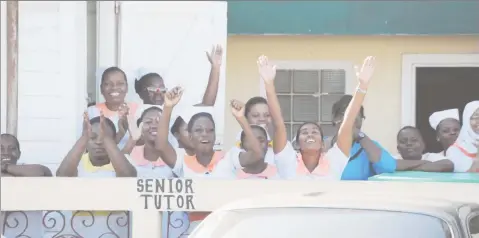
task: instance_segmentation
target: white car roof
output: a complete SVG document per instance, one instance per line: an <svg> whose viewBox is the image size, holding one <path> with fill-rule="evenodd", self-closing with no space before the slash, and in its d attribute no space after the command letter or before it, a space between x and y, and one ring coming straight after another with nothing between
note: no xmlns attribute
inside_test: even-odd
<svg viewBox="0 0 479 238"><path fill-rule="evenodd" d="M465 201L432 198L424 195L413 195L413 190L410 194L372 193L342 192L332 191L330 192L315 192L304 194L279 194L241 200L226 205L219 209L219 211L267 208L296 208L300 207L319 208L338 208L359 209L410 212L417 212L429 214L438 211L446 212L452 214L457 214L458 209L467 205L470 209L479 208L479 204Z"/></svg>

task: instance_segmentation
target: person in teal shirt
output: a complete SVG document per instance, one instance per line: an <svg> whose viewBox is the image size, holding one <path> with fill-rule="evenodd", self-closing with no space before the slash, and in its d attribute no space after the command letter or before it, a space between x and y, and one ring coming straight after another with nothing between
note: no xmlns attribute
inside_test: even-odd
<svg viewBox="0 0 479 238"><path fill-rule="evenodd" d="M352 148L350 154L350 160L342 175L342 180L368 180L368 178L377 174L386 173L391 173L395 171L397 166L396 159L376 141L373 140L361 131L362 124L365 118L363 106L361 108L360 113L359 113L355 123L355 128ZM332 109L333 117L333 123L336 125L340 125L347 107L352 98L352 95L344 95L339 101L334 104ZM334 144L335 139L333 138L330 144Z"/></svg>

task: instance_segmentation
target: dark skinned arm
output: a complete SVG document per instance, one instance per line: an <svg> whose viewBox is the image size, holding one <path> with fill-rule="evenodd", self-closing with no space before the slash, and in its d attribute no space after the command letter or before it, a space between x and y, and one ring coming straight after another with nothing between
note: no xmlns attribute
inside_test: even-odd
<svg viewBox="0 0 479 238"><path fill-rule="evenodd" d="M354 93L351 101L346 109L344 118L339 128L338 133L337 139L336 143L338 147L343 153L345 155L349 157L352 143L353 141L353 130L355 121L357 116L360 112L360 109L366 95L366 93L360 92L360 90L367 91L368 85L366 85L359 83L358 88Z"/></svg>
<svg viewBox="0 0 479 238"><path fill-rule="evenodd" d="M76 177L78 176L78 172L77 168L82 157L86 150L87 142L88 144L88 138L85 136L81 136L83 137L80 137L72 148L68 153L61 163L59 167L56 172L56 176L59 177Z"/></svg>
<svg viewBox="0 0 479 238"><path fill-rule="evenodd" d="M208 82L202 102L200 105L203 106L214 106L215 104L216 99L219 85L220 73L220 66L216 66L212 64L211 68Z"/></svg>
<svg viewBox="0 0 479 238"><path fill-rule="evenodd" d="M164 106L162 116L160 117L157 134L156 140L155 147L160 153L160 155L163 160L168 166L172 168L176 165L177 155L175 150L168 140L169 125L171 118L173 107Z"/></svg>
<svg viewBox="0 0 479 238"><path fill-rule="evenodd" d="M444 159L442 160L436 161L434 162L426 163L417 167L412 170L414 171L435 172L453 172L454 168L454 164L449 160L448 159Z"/></svg>
<svg viewBox="0 0 479 238"><path fill-rule="evenodd" d="M285 147L287 143L287 133L283 117L282 116L280 104L277 96L273 80L265 80L265 87L268 105L270 113L273 123L274 127L273 148L274 153L277 154L281 152Z"/></svg>
<svg viewBox="0 0 479 238"><path fill-rule="evenodd" d="M253 148L249 151L241 151L239 155L239 160L241 165L243 166L253 164L258 162L263 159L264 159L264 155L262 149L258 140L254 134L251 127L248 122L244 116L238 118L236 118L238 122L241 126L247 140L252 142Z"/></svg>
<svg viewBox="0 0 479 238"><path fill-rule="evenodd" d="M128 160L123 153L119 150L115 141L113 138L105 137L103 140L103 144L112 165L116 173L117 178L118 177L135 177L137 176L137 172L135 168Z"/></svg>
<svg viewBox="0 0 479 238"><path fill-rule="evenodd" d="M13 165L8 165L6 168L6 172L16 177L51 177L52 175L50 169L45 166L36 164L28 165L17 165L11 164Z"/></svg>
<svg viewBox="0 0 479 238"><path fill-rule="evenodd" d="M381 158L382 153L382 149L378 146L367 136L366 136L362 139L361 139L359 143L366 153L370 162L373 163L379 162L379 161Z"/></svg>

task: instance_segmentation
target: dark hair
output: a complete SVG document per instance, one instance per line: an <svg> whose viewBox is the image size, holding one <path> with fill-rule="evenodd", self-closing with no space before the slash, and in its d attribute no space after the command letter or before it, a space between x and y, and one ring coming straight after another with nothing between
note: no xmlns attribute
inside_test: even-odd
<svg viewBox="0 0 479 238"><path fill-rule="evenodd" d="M112 73L116 72L120 72L123 76L126 83L128 83L127 81L127 77L124 71L121 69L115 66L107 68L105 71L103 71L101 78L101 84L103 84L107 76Z"/></svg>
<svg viewBox="0 0 479 238"><path fill-rule="evenodd" d="M459 124L460 128L462 125L461 121L454 118L446 118L440 121L435 129L437 137L440 133L439 128L443 125L446 120L451 120L455 121Z"/></svg>
<svg viewBox="0 0 479 238"><path fill-rule="evenodd" d="M405 126L403 127L398 131L397 136L397 140L399 140L399 135L402 131L407 130L409 129L418 131L419 133L420 134L421 134L418 128L417 128L413 126Z"/></svg>
<svg viewBox="0 0 479 238"><path fill-rule="evenodd" d="M87 107L88 107L96 105L96 103L94 100L93 102L89 102L87 105Z"/></svg>
<svg viewBox="0 0 479 238"><path fill-rule="evenodd" d="M0 136L1 138L5 138L5 137L13 139L16 146L17 146L18 150L20 150L20 145L19 141L16 136L13 135L8 133L4 133Z"/></svg>
<svg viewBox="0 0 479 238"><path fill-rule="evenodd" d="M115 125L109 118L105 117L105 122L107 126L111 128L113 132L113 136L116 137L116 133L117 133ZM97 123L100 123L100 116L96 116L98 117L95 117L91 119L90 120L90 124L93 125Z"/></svg>
<svg viewBox="0 0 479 238"><path fill-rule="evenodd" d="M164 111L160 108L155 106L152 106L148 108L143 111L140 117L137 121L137 126L139 126L141 122L142 122L144 117L147 113L151 111L155 111L155 110L160 112L161 113Z"/></svg>
<svg viewBox="0 0 479 238"><path fill-rule="evenodd" d="M250 126L252 130L257 129L261 131L264 135L266 137L267 137L267 133L266 131L263 127L256 125L250 125ZM246 136L244 132L245 131L242 131L240 136L240 140L242 144L243 143Z"/></svg>
<svg viewBox="0 0 479 238"><path fill-rule="evenodd" d="M196 121L197 120L204 117L208 118L213 124L213 128L215 128L215 123L213 118L211 114L206 112L199 112L201 113L194 114L191 118L188 123L188 131L191 132L193 126Z"/></svg>
<svg viewBox="0 0 479 238"><path fill-rule="evenodd" d="M267 104L267 100L265 98L258 96L254 97L253 97L248 100L245 105L245 117L247 117L251 110L251 109L254 105L261 104Z"/></svg>
<svg viewBox="0 0 479 238"><path fill-rule="evenodd" d="M352 99L352 95L343 95L338 101L333 104L332 108L332 112L333 118L340 117L338 116L344 115L345 112L348 106ZM365 115L364 112L364 108L365 107L361 106L360 110L360 114L364 119Z"/></svg>
<svg viewBox="0 0 479 238"><path fill-rule="evenodd" d="M143 90L145 88L145 84L150 80L156 77L160 78L162 81L163 79L159 74L155 73L152 72L144 75L139 79L135 79L135 83L134 88L135 86L135 92L138 94L140 94Z"/></svg>
<svg viewBox="0 0 479 238"><path fill-rule="evenodd" d="M174 122L170 130L170 131L172 134L179 133L180 127L183 123L186 123L181 116L178 116Z"/></svg>
<svg viewBox="0 0 479 238"><path fill-rule="evenodd" d="M314 122L303 122L305 123L301 124L296 133L295 141L296 140L299 144L299 140L298 140L300 133L300 129L301 131L302 127L309 124L317 126L321 134L321 138L323 138L323 131L320 125Z"/></svg>

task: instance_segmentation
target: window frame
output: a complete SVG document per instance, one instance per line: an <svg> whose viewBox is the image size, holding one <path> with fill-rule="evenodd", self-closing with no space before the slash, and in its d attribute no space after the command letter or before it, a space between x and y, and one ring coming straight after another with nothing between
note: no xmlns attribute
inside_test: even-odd
<svg viewBox="0 0 479 238"><path fill-rule="evenodd" d="M303 60L271 60L270 62L275 65L277 70L313 70L317 71L326 70L335 70L339 69L345 71L345 87L344 94L352 94L356 86L356 82L354 74L354 66L353 62L349 61L325 61ZM263 80L259 76L260 91L260 96L266 98L266 94L265 87ZM319 107L321 104L320 94L318 94ZM291 127L293 127L294 123L290 121ZM321 120L321 114L317 119ZM292 106L290 110L294 110ZM321 84L321 81L318 82ZM320 114L322 113L319 111Z"/></svg>

